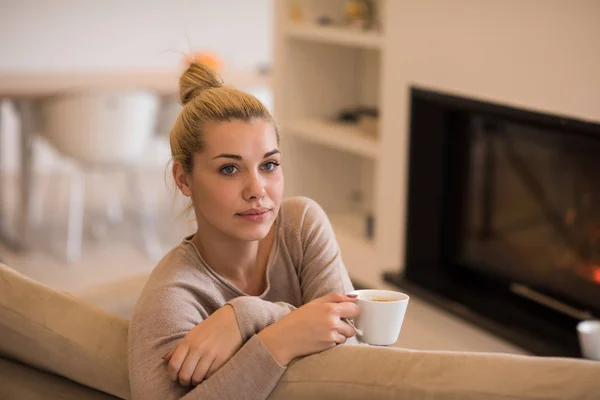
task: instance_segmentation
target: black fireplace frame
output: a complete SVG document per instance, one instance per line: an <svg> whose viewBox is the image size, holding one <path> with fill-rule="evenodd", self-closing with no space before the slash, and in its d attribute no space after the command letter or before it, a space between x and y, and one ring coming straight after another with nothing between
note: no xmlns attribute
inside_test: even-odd
<svg viewBox="0 0 600 400"><path fill-rule="evenodd" d="M411 106L408 193L404 272L388 272L383 276L386 281L435 304L534 354L548 356L581 357L575 326L585 315L577 312L588 312L589 308L573 301L500 275L467 269L449 268L444 259L444 251L448 251L448 240L453 240L449 230L461 224L449 211L461 201L457 196L456 185L466 185L466 178L449 177L444 168L449 162L468 163L465 141L468 135L455 134L465 129L467 122L464 115L466 111L484 114L491 119L497 118L544 128L566 130L600 138L600 124L470 99L417 87L410 87ZM593 315L600 317L600 310L594 309ZM454 134L450 139L447 125Z"/></svg>

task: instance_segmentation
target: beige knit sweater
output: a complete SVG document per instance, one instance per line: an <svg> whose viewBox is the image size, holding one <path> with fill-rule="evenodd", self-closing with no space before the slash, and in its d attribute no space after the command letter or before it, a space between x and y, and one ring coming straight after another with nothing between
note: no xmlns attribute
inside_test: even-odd
<svg viewBox="0 0 600 400"><path fill-rule="evenodd" d="M132 399L156 400L177 399L265 399L275 386L285 370L274 358L255 334L301 305L331 292L347 293L353 289L327 216L318 204L308 198L291 198L283 201L275 223L276 233L266 269L267 287L260 296L248 296L217 274L204 261L194 245L187 239L166 255L153 271L142 292L131 320L129 336L129 364ZM190 330L225 304L231 304L234 308L244 345L225 365L209 378L193 389L183 387L177 382L170 381L167 375L167 362L162 359ZM357 343L354 338L346 343Z"/></svg>

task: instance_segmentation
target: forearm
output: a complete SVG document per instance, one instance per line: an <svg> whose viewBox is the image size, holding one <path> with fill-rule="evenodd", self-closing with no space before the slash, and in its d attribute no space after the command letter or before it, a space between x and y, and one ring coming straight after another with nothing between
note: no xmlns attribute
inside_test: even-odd
<svg viewBox="0 0 600 400"><path fill-rule="evenodd" d="M272 302L253 296L240 296L231 300L227 304L234 308L243 343L270 325L280 320L297 307L283 302ZM344 294L353 290L352 284L340 257L336 257L325 269L308 268L302 289L302 303L305 304L313 300L328 294L336 292Z"/></svg>
<svg viewBox="0 0 600 400"><path fill-rule="evenodd" d="M185 400L228 399L255 400L262 400L266 398L277 384L286 369L273 356L258 336L254 336L222 367L213 375L180 399Z"/></svg>
<svg viewBox="0 0 600 400"><path fill-rule="evenodd" d="M146 346L138 351L130 363L131 400L170 400L183 399L187 400L224 399L246 399L260 400L265 399L278 382L286 368L276 360L259 338L255 336L240 348L238 352L210 377L194 388L190 389L170 380L168 376L166 362L157 354L150 354L146 351ZM165 351L164 345L158 353Z"/></svg>
<svg viewBox="0 0 600 400"><path fill-rule="evenodd" d="M297 355L293 348L296 343L290 343L289 338L278 328L280 328L276 322L275 324L266 328L257 334L258 337L274 358L280 365L287 366Z"/></svg>
<svg viewBox="0 0 600 400"><path fill-rule="evenodd" d="M244 342L270 325L278 321L297 308L292 305L282 302L271 302L252 296L240 296L228 302L234 309L242 338Z"/></svg>

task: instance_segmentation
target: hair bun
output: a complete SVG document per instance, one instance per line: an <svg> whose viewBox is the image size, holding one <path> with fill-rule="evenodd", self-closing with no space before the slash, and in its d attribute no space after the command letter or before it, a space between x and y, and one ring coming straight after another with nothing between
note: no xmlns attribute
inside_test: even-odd
<svg viewBox="0 0 600 400"><path fill-rule="evenodd" d="M223 83L222 79L218 73L211 67L203 63L194 60L180 78L179 83L179 101L184 106L203 91L208 89L222 87Z"/></svg>

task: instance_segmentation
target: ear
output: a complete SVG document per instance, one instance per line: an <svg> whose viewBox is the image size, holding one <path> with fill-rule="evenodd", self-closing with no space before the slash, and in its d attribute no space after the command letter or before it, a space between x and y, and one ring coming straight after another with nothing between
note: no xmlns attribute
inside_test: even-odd
<svg viewBox="0 0 600 400"><path fill-rule="evenodd" d="M184 169L180 162L175 162L172 168L172 172L174 180L177 186L183 195L187 197L191 197L192 193L191 187L188 182L189 182L190 178L188 174Z"/></svg>

